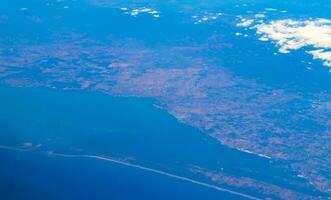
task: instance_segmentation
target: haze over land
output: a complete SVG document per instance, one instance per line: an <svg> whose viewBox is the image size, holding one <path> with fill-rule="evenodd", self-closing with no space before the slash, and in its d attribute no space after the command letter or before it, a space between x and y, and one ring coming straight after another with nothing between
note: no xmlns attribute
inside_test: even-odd
<svg viewBox="0 0 331 200"><path fill-rule="evenodd" d="M73 1L64 1L58 2L48 1L44 3L36 2L34 6L13 4L0 16L0 26L6 28L0 39L0 79L2 84L13 87L34 88L48 88L58 90L75 90L102 93L112 96L147 98L155 99L155 106L171 114L178 122L192 127L210 136L220 144L244 152L249 156L256 156L284 170L295 173L295 177L289 178L278 174L270 175L289 184L280 184L260 178L230 175L220 169L216 170L206 169L200 166L186 167L186 171L213 183L255 192L260 195L269 196L285 199L296 199L323 198L329 195L331 186L331 77L329 72L331 40L330 15L326 10L331 7L330 3L275 3L258 1L250 2L198 2L194 4L187 4L174 1L163 3L149 1L127 2L90 1L80 4ZM309 13L301 12L310 4L314 7ZM144 162L137 160L137 165L144 166ZM41 7L47 11L40 12ZM22 25L16 25L19 20Z"/></svg>

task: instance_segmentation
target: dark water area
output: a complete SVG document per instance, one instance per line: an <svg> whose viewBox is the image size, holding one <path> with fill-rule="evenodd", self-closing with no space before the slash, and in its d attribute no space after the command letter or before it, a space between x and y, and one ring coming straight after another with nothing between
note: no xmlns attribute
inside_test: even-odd
<svg viewBox="0 0 331 200"><path fill-rule="evenodd" d="M4 150L0 150L0 157L1 163L6 163L0 165L0 197L7 200L16 199L50 199L48 200L57 199L205 199L246 199L237 196L207 188L187 182L156 174L145 172L141 170L97 160L81 159L73 159L49 157L45 154L26 152L16 152Z"/></svg>
<svg viewBox="0 0 331 200"><path fill-rule="evenodd" d="M207 134L180 122L166 111L157 107L159 102L151 98L116 97L92 91L65 90L55 90L43 88L16 88L0 85L0 147L13 147L28 150L23 152L0 148L0 199L237 199L241 196L235 196L191 183L139 169L87 158L67 158L50 156L47 152L64 154L105 156L199 181L262 198L266 197L251 188L260 189L255 183L267 184L267 188L274 191L275 186L314 196L322 195L289 167L291 162L274 160L229 148ZM327 96L331 90L331 82L329 68L322 66L321 60L314 60L304 51L312 49L306 48L286 54L279 54L273 42L267 43L259 40L255 29L245 29L236 26L241 17L247 17L265 11L267 21L286 19L330 18L330 6L327 1L283 2L256 0L248 2L242 0L208 1L143 1L127 0L123 1L93 0L70 1L34 0L2 0L0 4L0 55L3 59L0 68L0 80L8 80L15 84L22 80L24 86L40 81L39 85L56 88L68 88L81 78L85 81L108 84L101 71L116 63L137 67L151 61L150 65L143 66L152 69L183 69L192 67L224 70L248 83L257 82L259 86L271 91L281 89L290 94L297 94L302 97L299 108L307 108L321 96ZM193 169L203 169L209 172L221 172L231 179L231 184L216 183ZM161 15L157 18L145 12L135 16L124 9L151 8ZM312 123L303 122L297 126L316 133L323 132L322 128ZM196 24L194 17L212 16L221 12L217 19ZM284 115L290 115L300 111L291 109L291 104ZM256 181L240 188L233 185L244 184L247 179ZM282 14L265 10L267 8L287 11ZM246 37L239 37L234 33L247 33ZM24 85L25 77L31 81ZM145 69L137 72L144 74Z"/></svg>
<svg viewBox="0 0 331 200"><path fill-rule="evenodd" d="M25 193L32 188L23 188L27 184L36 190L42 189L46 191L45 195L61 195L67 193L71 195L101 195L100 198L116 195L129 195L129 199L137 199L137 195L148 195L142 199L154 199L159 192L151 193L150 190L159 191L168 195L164 199L186 199L186 195L193 195L190 199L211 195L211 199L224 195L208 188L203 188L171 178L153 174L139 170L107 163L98 160L78 158L54 158L45 154L50 151L63 154L96 155L128 160L128 162L205 182L209 181L202 177L191 173L190 168L198 167L218 171L222 168L225 173L235 177L243 176L297 190L310 194L317 194L314 190L307 188L302 188L289 184L286 180L296 180L300 182L295 173L285 170L278 164L267 159L235 150L221 145L216 140L193 128L180 123L165 111L152 106L156 103L152 99L121 97L115 97L94 92L74 91L63 91L41 88L15 88L3 86L0 89L0 140L2 145L15 147L19 146L32 147L39 146L31 152L8 152L8 150L1 150L1 172L2 187L10 187L12 191L0 194L4 195ZM249 190L240 190L254 196L260 196ZM64 185L71 181L79 186ZM113 178L119 181L118 185L113 182ZM37 198L40 193L31 194ZM131 189L136 192L127 194ZM134 189L138 184L140 189ZM61 193L57 191L67 189ZM173 192L179 190L178 194Z"/></svg>

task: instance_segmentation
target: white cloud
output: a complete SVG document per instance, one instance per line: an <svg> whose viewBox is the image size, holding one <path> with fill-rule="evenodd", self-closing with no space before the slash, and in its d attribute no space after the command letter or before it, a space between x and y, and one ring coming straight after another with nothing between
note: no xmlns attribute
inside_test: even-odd
<svg viewBox="0 0 331 200"><path fill-rule="evenodd" d="M278 49L280 53L290 53L290 51L299 49L304 47L313 48L313 50L306 52L312 55L314 59L319 59L323 61L325 66L331 66L331 20L327 19L294 20L288 19L272 21L268 23L260 22L256 22L252 19L241 19L240 26L250 27L256 30L257 34L260 35L259 40L264 41L271 41L275 42Z"/></svg>
<svg viewBox="0 0 331 200"><path fill-rule="evenodd" d="M331 51L325 51L322 49L318 49L320 50L314 50L308 51L306 52L312 55L313 55L314 60L315 59L320 59L324 61L323 65L324 64L326 66L331 67Z"/></svg>
<svg viewBox="0 0 331 200"><path fill-rule="evenodd" d="M273 8L265 8L266 11L277 11L277 9Z"/></svg>
<svg viewBox="0 0 331 200"><path fill-rule="evenodd" d="M145 13L150 15L156 18L159 18L160 16L160 12L156 10L154 10L150 8L143 7L134 9L130 11L128 8L124 7L119 9L126 12L123 13L126 14L130 14L130 15L135 17L142 13Z"/></svg>
<svg viewBox="0 0 331 200"><path fill-rule="evenodd" d="M259 14L255 14L255 18L265 18L266 17L265 14L257 13Z"/></svg>
<svg viewBox="0 0 331 200"><path fill-rule="evenodd" d="M248 19L242 18L240 23L237 23L237 26L240 27L247 27L252 25L254 21L253 19Z"/></svg>
<svg viewBox="0 0 331 200"><path fill-rule="evenodd" d="M318 48L331 48L331 20L323 19L312 20L300 21L291 20L287 19L288 20L280 20L265 24L259 24L255 26L257 33L271 40L276 41L277 45L284 51L288 51L297 49L301 48L305 46L312 46Z"/></svg>
<svg viewBox="0 0 331 200"><path fill-rule="evenodd" d="M205 15L201 16L196 15L192 16L192 19L194 19L194 24L201 24L201 23L209 21L218 19L218 18L224 14L221 13L205 13Z"/></svg>

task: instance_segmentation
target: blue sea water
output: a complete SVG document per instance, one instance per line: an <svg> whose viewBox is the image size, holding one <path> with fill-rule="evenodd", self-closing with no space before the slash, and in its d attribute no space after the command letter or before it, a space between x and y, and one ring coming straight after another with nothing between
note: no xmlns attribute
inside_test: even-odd
<svg viewBox="0 0 331 200"><path fill-rule="evenodd" d="M15 88L0 86L0 145L17 146L27 143L41 146L33 151L21 152L0 150L1 163L0 168L0 199L123 199L239 199L240 197L217 191L187 182L140 170L103 161L83 158L66 158L50 156L46 152L51 151L66 154L84 154L106 156L129 161L140 165L205 182L209 182L204 178L190 173L188 169L197 166L212 170L219 170L223 168L224 172L235 177L243 176L293 189L314 195L319 193L310 188L300 188L288 184L288 180L299 180L294 172L282 168L276 163L270 163L268 159L262 158L225 147L207 135L193 128L180 123L165 111L154 107L154 99L112 97L104 94L79 91L59 91L42 88ZM199 27L188 23L179 23L185 18L172 8L162 7L163 17L157 20L147 16L135 18L104 7L94 7L85 2L69 1L58 1L59 5L47 8L44 1L16 1L3 0L0 11L10 16L8 22L1 23L0 40L6 44L25 40L37 44L52 40L50 35L74 32L82 35L87 38L93 38L102 41L110 34L119 37L131 37L144 41L145 45L154 48L161 44L166 46L170 43L191 36L197 43L206 40L212 33L216 32L223 36L221 41L233 44L234 48L217 50L205 54L211 58L220 58L220 65L225 66L233 72L247 78L253 78L269 86L290 85L293 89L304 88L303 92L314 91L321 91L330 87L331 80L326 68L318 67L312 72L308 72L299 61L306 56L301 52L289 55L274 56L274 45L258 41L254 38L237 38L233 34L236 30L231 23L206 24ZM297 9L294 3L285 8L295 15L300 16L304 10L309 16L328 17L329 13L311 10ZM234 15L240 14L240 10L234 11L227 7L219 9L216 1L212 12L225 11ZM25 16L40 15L46 20L40 24L34 23ZM268 2L262 7L256 7L257 12L268 5L285 9L283 4ZM264 197L244 188L240 191L254 196ZM20 7L28 7L28 12L21 12ZM70 11L63 9L66 4L70 7ZM30 77L35 75L32 69ZM255 51L249 51L253 46ZM282 63L288 64L285 68Z"/></svg>
<svg viewBox="0 0 331 200"><path fill-rule="evenodd" d="M153 163L161 158L168 158L163 162L179 161L186 152L181 149L181 144L174 135L190 134L186 128L180 125L176 125L174 119L169 116L160 113L154 108L149 100L115 98L104 95L79 92L71 92L49 91L45 89L18 89L1 87L1 143L10 146L16 146L26 142L44 145L37 151L20 152L4 149L0 150L1 165L0 170L0 193L1 199L153 199L214 199L218 198L235 199L242 198L237 196L207 188L187 182L141 170L104 161L82 158L61 158L47 155L46 150L51 150L63 153L70 153L72 148L78 145L84 153L101 155L124 156L132 156L145 159ZM173 125L177 126L176 132L167 132ZM157 138L164 139L161 144ZM161 123L154 123L160 119ZM189 140L185 142L195 144ZM194 156L204 152L197 152Z"/></svg>
<svg viewBox="0 0 331 200"><path fill-rule="evenodd" d="M246 199L241 197L207 188L187 182L160 175L147 172L137 169L110 163L103 161L84 159L50 158L44 154L27 152L16 152L4 150L0 150L1 165L0 168L0 197L7 200L16 199L38 199L42 200L47 199L137 199L234 199Z"/></svg>
<svg viewBox="0 0 331 200"><path fill-rule="evenodd" d="M115 97L100 93L79 91L61 91L42 88L17 88L2 86L0 90L0 122L1 132L0 137L1 145L16 147L26 143L31 143L35 146L41 144L38 148L23 152L10 151L2 149L1 154L0 180L2 189L0 196L8 198L12 195L31 195L31 199L44 199L49 197L59 199L71 198L90 199L94 194L103 199L108 196L117 199L202 199L208 196L212 199L219 197L230 199L237 199L241 196L235 196L188 182L142 170L95 159L85 158L66 158L49 155L50 151L63 154L92 155L105 156L117 159L128 159L128 162L204 182L214 184L202 177L189 172L189 168L196 166L212 170L218 170L223 167L225 172L236 177L245 176L279 185L286 186L310 194L318 194L314 190L292 186L287 183L286 179L296 179L296 174L277 167L277 163L270 163L268 159L262 158L222 146L212 138L191 127L180 123L165 111L153 106L154 101L150 99ZM255 196L261 195L244 189L239 191ZM237 189L225 186L228 189Z"/></svg>

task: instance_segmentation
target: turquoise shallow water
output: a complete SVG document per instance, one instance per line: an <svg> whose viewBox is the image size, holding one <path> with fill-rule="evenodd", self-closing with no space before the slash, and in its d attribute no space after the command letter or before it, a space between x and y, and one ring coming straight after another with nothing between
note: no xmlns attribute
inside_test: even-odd
<svg viewBox="0 0 331 200"><path fill-rule="evenodd" d="M5 192L0 192L1 196L30 193L31 197L42 199L43 195L62 199L64 194L74 197L78 196L101 195L100 198L114 196L132 199L140 198L149 199L155 199L159 195L165 199L182 199L187 197L199 199L204 196L209 196L213 199L224 195L230 198L234 196L184 181L138 169L98 160L86 158L65 158L48 155L48 151L65 154L109 156L146 167L193 179L199 181L214 184L205 178L191 173L189 169L196 166L212 170L218 170L222 167L227 174L237 177L244 176L267 182L284 186L311 194L316 194L312 190L289 185L286 180L295 178L296 174L292 172L283 170L275 163L270 163L268 159L262 158L225 147L207 135L195 129L180 123L165 111L152 106L155 102L151 99L119 97L114 97L99 93L79 91L60 91L42 88L15 88L2 86L0 90L1 98L0 109L1 145L18 147L25 143L26 148L31 145L39 147L27 152L20 152L5 150L1 150L1 162L6 164L1 166L1 184ZM240 192L259 197L261 195L249 190L240 190ZM238 188L224 187L238 192Z"/></svg>

